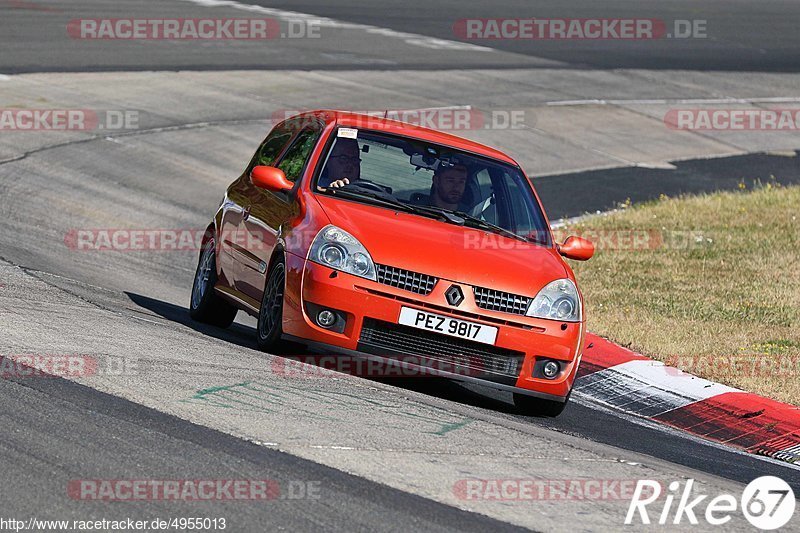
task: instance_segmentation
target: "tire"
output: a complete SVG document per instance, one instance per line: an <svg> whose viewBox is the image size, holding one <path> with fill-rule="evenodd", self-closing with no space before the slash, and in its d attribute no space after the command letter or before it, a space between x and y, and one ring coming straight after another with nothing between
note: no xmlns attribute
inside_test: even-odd
<svg viewBox="0 0 800 533"><path fill-rule="evenodd" d="M566 407L569 401L569 394L564 402L552 401L522 394L513 393L514 404L518 412L525 415L530 416L547 417L554 418L560 415Z"/></svg>
<svg viewBox="0 0 800 533"><path fill-rule="evenodd" d="M282 316L285 287L285 264L282 258L274 262L267 277L258 318L257 335L258 348L262 351L278 350L281 346L282 326Z"/></svg>
<svg viewBox="0 0 800 533"><path fill-rule="evenodd" d="M238 309L227 302L214 292L214 287L217 281L216 254L215 242L212 238L205 243L201 252L193 284L190 305L190 315L193 320L223 328L229 327L235 319Z"/></svg>

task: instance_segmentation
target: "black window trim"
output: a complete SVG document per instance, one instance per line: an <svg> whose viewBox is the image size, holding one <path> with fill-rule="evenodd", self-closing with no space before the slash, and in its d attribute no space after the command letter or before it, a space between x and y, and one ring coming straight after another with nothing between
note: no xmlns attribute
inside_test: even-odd
<svg viewBox="0 0 800 533"><path fill-rule="evenodd" d="M313 121L311 120L302 127L295 130L289 139L284 145L273 163L275 167L281 163L287 152L295 142L300 133L312 127L320 127L320 137L324 132L325 124L320 121L318 117L311 117ZM256 151L246 169L242 177L252 186L251 173L263 147L270 135L277 129L284 126L293 119L291 117L279 123L272 128L264 139L260 142ZM297 192L301 179L307 168L308 161L307 159L301 172L301 176L294 182L292 190L278 192L262 190L262 193L269 193L285 202L290 202Z"/></svg>
<svg viewBox="0 0 800 533"><path fill-rule="evenodd" d="M319 128L319 137L323 135L325 125L317 119L315 122L311 122L296 130L290 139L286 144L274 162L276 168L282 163L287 153L295 143L300 135L305 131L315 128ZM306 172L311 159L311 155L318 144L320 139L318 138L303 166L297 179L293 183L292 189L288 191L266 191L276 196L286 203L290 202L296 195L302 181L302 177Z"/></svg>
<svg viewBox="0 0 800 533"><path fill-rule="evenodd" d="M256 151L247 167L245 172L248 178L257 161L263 147L266 143L272 133L279 128L283 127L286 124L287 120L285 120L273 127L264 139L260 142ZM275 162L279 162L288 148L293 142L300 130L299 130L291 134L289 139L280 150L276 158Z"/></svg>

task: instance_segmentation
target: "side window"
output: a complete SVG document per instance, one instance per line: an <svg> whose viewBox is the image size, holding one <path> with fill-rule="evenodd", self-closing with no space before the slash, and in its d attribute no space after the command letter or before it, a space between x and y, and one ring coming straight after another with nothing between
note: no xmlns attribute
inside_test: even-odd
<svg viewBox="0 0 800 533"><path fill-rule="evenodd" d="M282 125L275 128L268 136L259 149L254 161L253 166L259 165L272 166L282 150L292 137L293 133L286 125Z"/></svg>
<svg viewBox="0 0 800 533"><path fill-rule="evenodd" d="M321 129L315 127L302 130L297 136L295 140L283 157L277 167L284 171L285 176L290 182L294 182L300 177L321 133Z"/></svg>
<svg viewBox="0 0 800 533"><path fill-rule="evenodd" d="M483 199L490 198L493 194L493 186L489 172L486 168L482 168L476 175L476 180L478 184L480 191L479 197Z"/></svg>
<svg viewBox="0 0 800 533"><path fill-rule="evenodd" d="M493 224L499 225L497 207L497 200L494 193L492 180L488 170L484 168L477 173L475 177L479 191L478 196L478 201L472 210L472 215L482 219Z"/></svg>
<svg viewBox="0 0 800 533"><path fill-rule="evenodd" d="M519 189L529 187L529 184L523 182L524 178L520 175L511 177L506 174L505 181L508 186L509 200L514 222L513 229L519 234L527 234L534 233L541 236L548 236L548 230L543 224L544 219L540 211L538 204L536 204L532 193L521 193Z"/></svg>

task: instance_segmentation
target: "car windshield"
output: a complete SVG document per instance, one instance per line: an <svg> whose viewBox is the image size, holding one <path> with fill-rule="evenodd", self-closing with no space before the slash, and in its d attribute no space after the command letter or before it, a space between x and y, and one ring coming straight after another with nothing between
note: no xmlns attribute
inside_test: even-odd
<svg viewBox="0 0 800 533"><path fill-rule="evenodd" d="M549 245L549 233L543 214L527 180L519 169L509 164L417 139L372 131L339 128L314 187L320 192L341 196L353 200L439 218L444 222L461 224L544 245Z"/></svg>

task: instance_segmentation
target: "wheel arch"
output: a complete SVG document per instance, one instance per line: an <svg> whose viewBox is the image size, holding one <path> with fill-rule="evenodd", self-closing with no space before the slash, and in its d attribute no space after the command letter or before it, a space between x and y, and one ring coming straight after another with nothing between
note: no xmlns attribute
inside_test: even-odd
<svg viewBox="0 0 800 533"><path fill-rule="evenodd" d="M267 276L278 259L283 260L284 264L286 263L286 253L284 245L280 241L278 243L273 251L268 262L266 272Z"/></svg>

